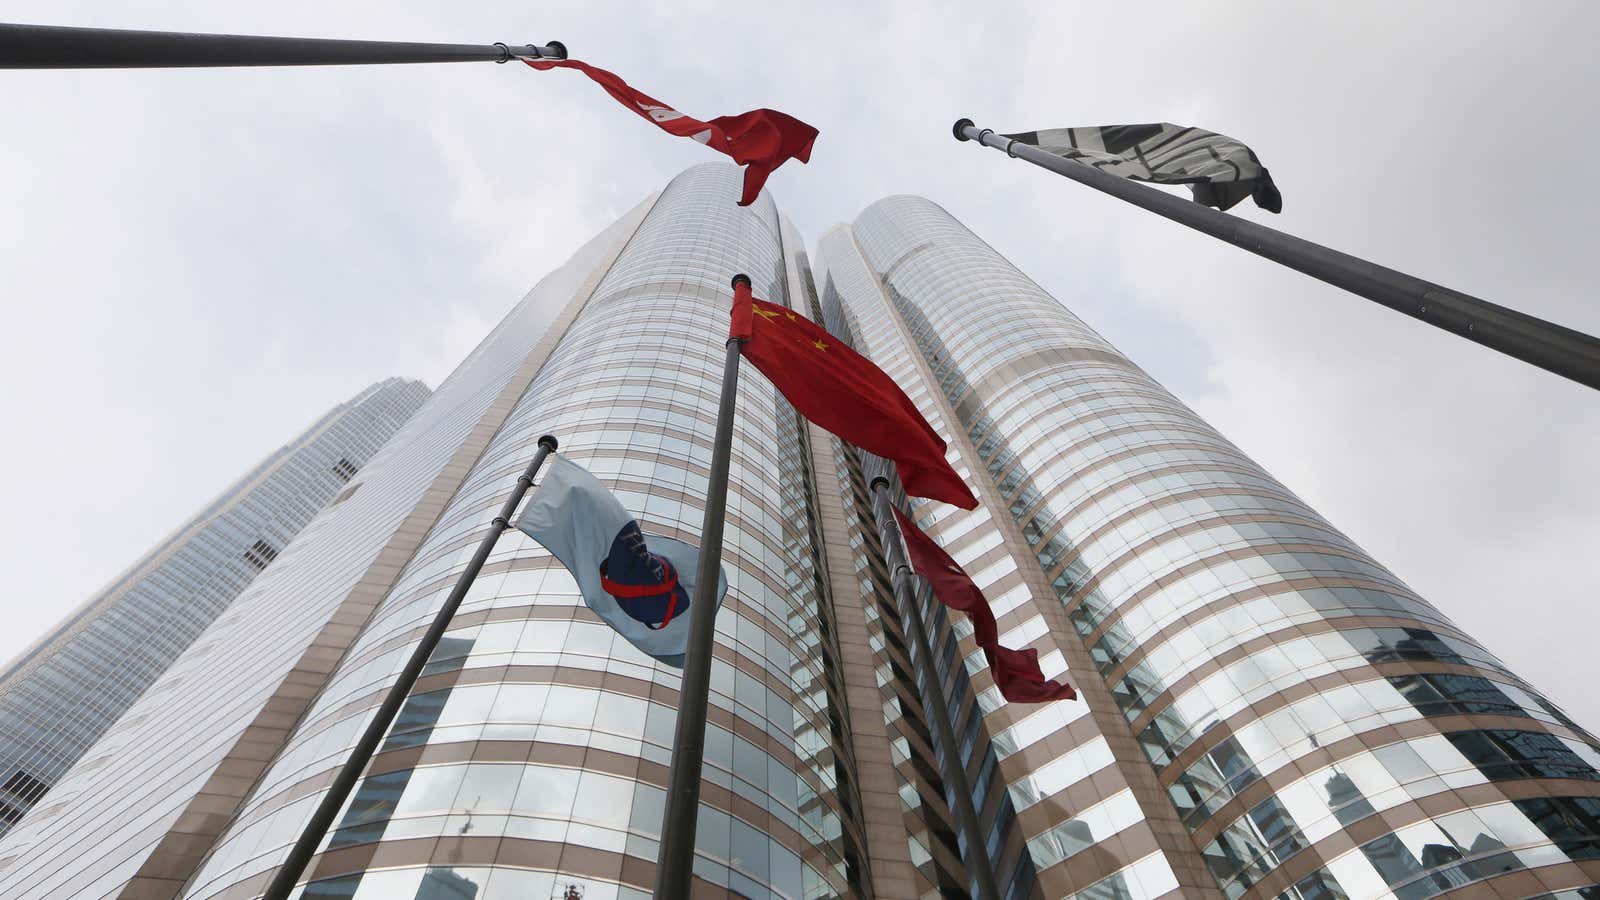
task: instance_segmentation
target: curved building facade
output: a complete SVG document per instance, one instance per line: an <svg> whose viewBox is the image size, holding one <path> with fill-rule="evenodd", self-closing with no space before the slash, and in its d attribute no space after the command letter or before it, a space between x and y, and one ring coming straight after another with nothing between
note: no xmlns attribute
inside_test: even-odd
<svg viewBox="0 0 1600 900"><path fill-rule="evenodd" d="M233 889L233 881L215 875L220 853L245 855L232 866L241 882L272 861L254 862L259 854L281 854L310 806L282 809L263 829L257 801L270 769L281 777L284 754L345 658L472 470L571 317L572 301L616 255L650 205L649 199L580 249L570 262L541 280L436 390L426 403L350 482L346 499L323 510L65 776L42 804L0 843L0 896L54 898L179 897L207 865L211 893ZM306 762L306 776L327 775L329 765ZM325 731L324 742L343 735Z"/></svg>
<svg viewBox="0 0 1600 900"><path fill-rule="evenodd" d="M922 198L892 196L822 239L817 274L867 345L953 441L952 460L975 481L984 505L975 513L920 507L924 525L969 570L1001 612L1002 642L1034 645L1045 659L1063 656L1085 707L1009 708L992 695L984 704L1020 825L1046 897L1152 897L1167 893L1297 899L1398 897L1419 900L1465 888L1519 898L1600 882L1600 752L1585 732L944 210ZM964 641L968 669L982 668L982 657Z"/></svg>
<svg viewBox="0 0 1600 900"><path fill-rule="evenodd" d="M652 881L677 701L678 671L640 654L583 605L572 577L542 546L514 532L501 540L318 862L305 898L431 896L430 888L473 897L548 897L569 879L587 898L640 897ZM783 302L788 283L780 222L770 198L742 210L729 168L710 164L687 172L668 186L590 292L572 297L570 323L290 739L182 896L196 898L253 896L277 862L307 814L480 540L544 433L557 434L566 455L604 480L650 531L697 541L708 474L733 271L749 271L762 295ZM844 896L859 856L859 843L842 822L834 717L816 622L824 596L804 565L819 551L807 510L795 412L755 376L743 386L734 445L724 566L730 593L719 615L696 870L699 894L806 897Z"/></svg>
<svg viewBox="0 0 1600 900"><path fill-rule="evenodd" d="M890 197L823 236L813 257L767 195L740 209L738 169L717 163L685 171L538 284L355 479L349 496L317 516L0 845L0 897L243 900L260 896L545 433L610 487L648 529L698 543L734 273L748 272L758 295L813 316L882 365L950 442L949 459L982 501L974 512L917 502L911 512L986 592L1006 646L1036 648L1045 675L1071 680L1079 700L1010 705L1000 695L966 624L923 593L897 597L867 488L877 462L803 420L752 367L743 367L735 426L724 566L730 588L718 620L693 897L913 899L972 896L987 857L1002 900L1369 900L1600 895L1600 754L1592 738L939 206L916 197ZM582 603L572 577L536 542L506 533L303 880L306 900L642 899L652 887L680 675L622 642ZM967 783L978 822L958 826L950 777ZM928 624L927 651L908 638L912 615Z"/></svg>

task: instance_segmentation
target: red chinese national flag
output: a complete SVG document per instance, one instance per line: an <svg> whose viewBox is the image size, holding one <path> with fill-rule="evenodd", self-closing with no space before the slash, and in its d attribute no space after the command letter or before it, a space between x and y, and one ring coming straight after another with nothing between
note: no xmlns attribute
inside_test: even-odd
<svg viewBox="0 0 1600 900"><path fill-rule="evenodd" d="M784 162L792 158L806 163L818 132L815 128L784 113L769 109L756 109L741 114L702 121L683 114L631 87L614 73L574 60L523 60L534 69L571 68L584 73L625 106L669 133L698 141L731 157L735 163L745 167L743 194L738 205L747 206L754 202L769 175Z"/></svg>
<svg viewBox="0 0 1600 900"><path fill-rule="evenodd" d="M999 645L996 619L988 602L977 586L958 564L897 507L893 508L906 544L912 569L930 582L937 599L947 607L966 613L974 629L974 639L984 653L996 683L1005 699L1010 702L1031 703L1075 698L1075 692L1069 685L1046 679L1039 667L1037 649L1014 650Z"/></svg>
<svg viewBox="0 0 1600 900"><path fill-rule="evenodd" d="M747 281L736 283L731 337L745 338L742 355L757 367L805 418L863 449L896 462L900 479L908 493L971 509L977 507L977 500L945 459L946 444L899 387L883 371L815 323L786 308L753 298Z"/></svg>

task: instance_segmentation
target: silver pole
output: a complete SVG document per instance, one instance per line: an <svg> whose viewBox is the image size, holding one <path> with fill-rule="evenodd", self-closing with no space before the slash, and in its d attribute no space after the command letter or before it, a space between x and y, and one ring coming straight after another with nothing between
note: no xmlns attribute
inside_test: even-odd
<svg viewBox="0 0 1600 900"><path fill-rule="evenodd" d="M937 734L940 773L948 795L952 797L952 811L967 846L963 861L971 878L975 881L979 900L999 900L1000 895L980 820L972 801L973 796L960 755L960 749L949 717L947 701L916 597L914 578L891 505L889 479L880 473L870 479L876 523L892 575L893 588L913 645L913 667L925 694L924 708ZM888 467L888 461L878 460L881 466Z"/></svg>
<svg viewBox="0 0 1600 900"><path fill-rule="evenodd" d="M737 383L743 338L727 339L724 370L704 514L695 595L689 611L689 632L681 681L671 765L660 836L654 896L663 900L690 900L693 862L715 630L716 598L719 584ZM736 297L751 290L751 279L741 273L732 279Z"/></svg>
<svg viewBox="0 0 1600 900"><path fill-rule="evenodd" d="M1447 331L1592 388L1600 389L1600 339L1376 264L1097 169L977 127L965 117L952 126L955 138L962 141L973 140L1061 175Z"/></svg>
<svg viewBox="0 0 1600 900"><path fill-rule="evenodd" d="M554 41L544 46L494 44L455 44L371 41L84 28L0 23L0 69L203 67L335 65L484 61L505 62L515 59L566 59L566 46Z"/></svg>
<svg viewBox="0 0 1600 900"><path fill-rule="evenodd" d="M478 547L476 552L383 700L376 713L338 773L282 865L277 870L262 900L287 900L327 832L395 718L499 538L509 526L510 519L546 458L559 445L555 437L546 434L538 440L539 448Z"/></svg>

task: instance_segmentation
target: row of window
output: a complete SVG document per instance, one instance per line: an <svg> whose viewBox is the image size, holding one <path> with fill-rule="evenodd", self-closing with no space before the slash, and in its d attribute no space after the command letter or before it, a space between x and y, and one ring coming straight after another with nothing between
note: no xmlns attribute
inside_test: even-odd
<svg viewBox="0 0 1600 900"><path fill-rule="evenodd" d="M778 257L774 211L768 201L749 211L728 204L726 167L688 172L667 190L544 366L545 373L521 399L397 584L316 713L330 712L384 678L394 652L382 644L413 629L439 603L439 584L461 565L511 480L505 458L548 430L598 471L652 459L647 491L619 490L624 504L664 527L693 535L700 526L700 509L669 493L696 494L709 460L711 425L703 416L703 396L715 396L716 330L726 327L726 308L710 301L726 295L728 271L782 272ZM764 421L780 412L773 394L753 384L740 411L757 417L738 438L749 467L736 468L730 508L729 594L765 614L771 628L727 614L718 640L738 649L763 675L714 664L720 704L767 731L766 748L712 725L708 732L707 778L768 811L774 832L791 828L825 876L767 855L746 866L737 845L751 843L754 824L729 822L725 813L703 809L700 835L716 837L720 815L729 849L711 848L726 873L713 879L743 893L763 897L762 872L787 896L831 894L843 883L838 793L820 666L815 662L816 600L809 586L790 581L797 554L795 511L772 496L784 473ZM673 711L636 697L566 685L509 683L465 686L411 697L385 748L489 739L577 745L665 763ZM630 804L609 796L573 796L572 808L561 811L559 781L576 778L578 792L624 780L598 772L551 769L532 787L525 773L514 789L508 773L536 767L478 763L449 767L478 786L492 809L476 805L464 780L443 809L429 800L449 774L410 769L407 786L388 815L347 821L350 836L374 828L387 840L417 833L453 833L470 808L473 834L535 830L542 839L634 852L646 836L622 821L590 822L586 818L627 815ZM506 663L629 666L628 675L663 684L677 677L620 647L605 629L586 622L493 622L452 631L428 671ZM550 590L555 567L489 575L470 597L476 608L578 602L575 591ZM350 732L307 735L263 782L279 789L339 753ZM248 812L206 869L232 871L216 885L247 877L258 854L245 830L257 827ZM491 563L543 553L514 533L502 539ZM611 447L626 453L627 462L603 453L587 461L582 451ZM683 324L664 339L657 329L666 317ZM767 297L781 301L784 287L778 281L764 287ZM369 798L382 795L384 784L370 778ZM794 687L787 699L762 682ZM258 790L254 803L267 805L272 794Z"/></svg>
<svg viewBox="0 0 1600 900"><path fill-rule="evenodd" d="M1259 700L1295 685L1326 674L1393 660L1403 660L1497 667L1479 655L1476 646L1420 629L1360 628L1309 636L1276 644L1223 668L1183 692L1139 732L1139 742L1157 768L1167 764L1206 731Z"/></svg>
<svg viewBox="0 0 1600 900"><path fill-rule="evenodd" d="M1581 860L1600 859L1600 797L1567 797L1518 800L1463 810L1412 824L1359 846L1297 882L1291 890L1280 895L1281 900L1359 900L1391 895L1399 900L1424 900L1500 874Z"/></svg>
<svg viewBox="0 0 1600 900"><path fill-rule="evenodd" d="M1245 788L1312 750L1385 725L1441 716L1472 714L1533 718L1556 724L1569 725L1538 698L1511 685L1473 676L1439 673L1381 678L1338 686L1300 699L1226 735L1175 779L1168 792L1182 818L1194 829Z"/></svg>
<svg viewBox="0 0 1600 900"><path fill-rule="evenodd" d="M1090 364L1065 366L1045 377L1036 369L999 404L990 395L963 406L974 387L1015 356L1061 348L1070 315L1049 316L1024 328L995 327L1012 314L1028 317L1027 301L1004 302L1007 291L994 277L1008 268L983 253L909 253L958 228L921 201L908 197L858 221L856 236L879 272L894 269L885 287L941 386L957 408L1048 573L1062 569L1064 600L1088 587L1092 593L1072 612L1104 676L1135 656L1139 659L1112 687L1127 718L1137 722L1181 680L1223 651L1301 623L1352 615L1387 615L1450 627L1448 622L1231 448L1189 446L1210 436L1185 433L1189 424L1205 425L1180 404L1114 366L1096 374L1099 385L1075 374ZM1216 855L1231 897L1260 876L1262 860L1275 861L1362 815L1453 786L1518 777L1594 777L1593 748L1537 732L1468 732L1410 742L1356 756L1294 784L1240 816L1260 852ZM1307 751L1389 720L1478 712L1561 721L1560 713L1519 688L1481 678L1440 674L1386 679L1327 690L1246 725L1184 773L1172 793L1193 828L1243 788ZM1504 670L1492 655L1451 633L1421 627L1345 629L1268 646L1183 690L1139 736L1156 766L1168 765L1205 731L1256 700L1326 672L1399 660L1426 661ZM1112 762L1092 741L1042 766L1010 788L1019 807L1034 804ZM1100 815L1104 802L1029 843L1036 862L1047 865L1108 836ZM1230 605L1167 635L1162 630L1241 589L1293 578L1342 579L1352 587L1301 588ZM1238 560L1213 558L1198 573L1171 578L1209 553L1270 542L1298 546ZM980 291L987 313L982 323L959 320L958 304L914 301ZM1059 710L1039 711L1010 729L1043 736L1066 724ZM1182 523L1255 511L1278 522L1222 524L1175 534ZM1177 427L1168 439L1182 450L1153 444L1149 434L1164 423ZM1351 795L1317 797L1319 778ZM1065 395L1050 396L1054 381L1081 378ZM1232 826L1207 853L1232 840L1244 848ZM1007 425L980 418L982 401ZM1098 439L1107 433L1134 435L1130 443ZM1140 441L1146 445L1116 460L1109 456ZM964 550L974 557L986 549L981 539ZM986 282L962 286L983 268ZM1126 390L1105 391L1110 381L1124 381ZM1014 750L1001 733L997 750Z"/></svg>
<svg viewBox="0 0 1600 900"><path fill-rule="evenodd" d="M1497 781L1535 777L1600 780L1600 750L1538 731L1484 730L1427 736L1352 755L1285 786L1231 823L1203 851L1208 867L1230 897L1236 897L1289 857L1357 821L1395 806L1448 790Z"/></svg>

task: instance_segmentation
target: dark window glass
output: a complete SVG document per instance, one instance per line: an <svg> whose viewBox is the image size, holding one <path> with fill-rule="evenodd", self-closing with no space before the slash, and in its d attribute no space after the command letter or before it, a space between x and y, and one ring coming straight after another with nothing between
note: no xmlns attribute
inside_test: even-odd
<svg viewBox="0 0 1600 900"><path fill-rule="evenodd" d="M1299 837L1299 827L1284 807L1274 798L1269 798L1251 809L1248 814L1266 842L1280 860L1304 848L1306 843Z"/></svg>
<svg viewBox="0 0 1600 900"><path fill-rule="evenodd" d="M1303 900L1348 900L1348 896L1342 889L1336 880L1325 869L1314 872L1297 882L1295 886Z"/></svg>
<svg viewBox="0 0 1600 900"><path fill-rule="evenodd" d="M275 559L279 551L264 540L258 539L243 554L243 558L258 569L263 569Z"/></svg>
<svg viewBox="0 0 1600 900"><path fill-rule="evenodd" d="M1466 758L1481 769L1508 762L1508 756L1486 731L1467 731L1448 734L1447 738Z"/></svg>
<svg viewBox="0 0 1600 900"><path fill-rule="evenodd" d="M1368 860L1389 885L1395 885L1421 873L1425 868L1397 836L1389 834L1361 846L1361 850Z"/></svg>
<svg viewBox="0 0 1600 900"><path fill-rule="evenodd" d="M1 787L14 796L30 803L34 802L48 790L48 785L26 772L19 769Z"/></svg>

